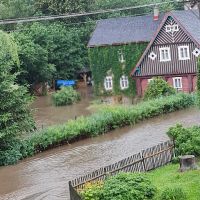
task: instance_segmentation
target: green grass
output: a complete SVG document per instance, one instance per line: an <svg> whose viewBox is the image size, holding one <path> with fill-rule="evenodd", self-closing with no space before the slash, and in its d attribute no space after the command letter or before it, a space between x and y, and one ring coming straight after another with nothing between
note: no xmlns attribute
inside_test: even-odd
<svg viewBox="0 0 200 200"><path fill-rule="evenodd" d="M187 194L187 200L200 200L200 170L195 170L182 173L178 172L179 166L180 165L175 164L172 164L159 168L148 173L147 174L148 177L156 187L157 187L158 191L156 195L155 200L159 200L159 197L161 193L165 188L170 187L175 187L177 186L182 188Z"/></svg>

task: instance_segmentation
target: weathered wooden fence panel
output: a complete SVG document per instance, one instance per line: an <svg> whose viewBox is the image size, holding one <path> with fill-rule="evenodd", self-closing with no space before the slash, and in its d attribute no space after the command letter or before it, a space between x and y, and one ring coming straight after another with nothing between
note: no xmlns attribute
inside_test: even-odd
<svg viewBox="0 0 200 200"><path fill-rule="evenodd" d="M164 165L168 163L172 160L174 148L173 142L172 141L169 141L162 143L155 146L147 149L137 154L133 155L118 162L114 164L104 167L101 168L91 173L81 177L75 179L69 182L70 196L71 200L81 200L81 198L78 193L77 190L83 189L85 185L85 183L94 183L98 181L102 181L106 179L107 176L113 176L119 173L120 172L143 172L151 170L159 167Z"/></svg>

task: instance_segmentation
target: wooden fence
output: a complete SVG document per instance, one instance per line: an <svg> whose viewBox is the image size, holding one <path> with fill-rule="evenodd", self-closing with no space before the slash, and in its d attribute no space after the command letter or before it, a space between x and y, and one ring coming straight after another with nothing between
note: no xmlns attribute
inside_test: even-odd
<svg viewBox="0 0 200 200"><path fill-rule="evenodd" d="M174 153L174 146L172 141L165 141L167 142L162 143L150 148L141 151L141 152L122 160L114 164L104 167L101 168L91 173L81 177L75 179L69 182L70 198L72 200L81 200L81 197L79 195L77 191L83 189L85 185L85 183L92 183L105 180L107 176L113 176L119 173L120 172L145 172L159 167L165 165L171 161Z"/></svg>

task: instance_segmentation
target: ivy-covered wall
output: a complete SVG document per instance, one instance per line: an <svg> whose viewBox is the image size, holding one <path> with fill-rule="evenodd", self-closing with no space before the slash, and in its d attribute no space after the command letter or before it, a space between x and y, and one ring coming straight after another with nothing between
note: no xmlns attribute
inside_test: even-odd
<svg viewBox="0 0 200 200"><path fill-rule="evenodd" d="M89 49L90 65L94 82L94 90L96 95L116 95L135 96L136 94L136 84L134 80L130 77L130 74L133 69L142 55L148 43L132 43L134 44L130 44L121 46L115 46L99 47L91 48ZM111 75L112 75L113 79L113 90L109 92L105 90L104 85L104 81L105 77ZM120 85L120 79L122 75L128 76L129 82L129 88L125 89L126 90L121 90ZM122 64L119 60L119 52L122 52L125 60L126 61Z"/></svg>

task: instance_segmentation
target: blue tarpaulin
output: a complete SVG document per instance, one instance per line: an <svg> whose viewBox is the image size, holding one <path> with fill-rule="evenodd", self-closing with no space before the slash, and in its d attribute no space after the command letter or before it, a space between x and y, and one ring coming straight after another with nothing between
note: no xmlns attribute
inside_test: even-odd
<svg viewBox="0 0 200 200"><path fill-rule="evenodd" d="M58 88L62 86L75 86L76 83L75 80L57 80L56 83L56 87Z"/></svg>

